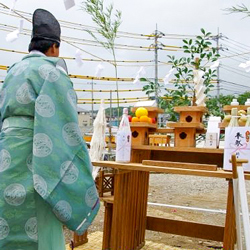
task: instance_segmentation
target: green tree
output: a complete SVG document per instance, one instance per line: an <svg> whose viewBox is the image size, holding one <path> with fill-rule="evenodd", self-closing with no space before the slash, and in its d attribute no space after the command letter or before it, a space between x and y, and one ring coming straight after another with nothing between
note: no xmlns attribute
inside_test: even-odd
<svg viewBox="0 0 250 250"><path fill-rule="evenodd" d="M140 81L145 82L145 86L144 84L142 91L144 91L147 96L148 94L149 99L155 99L156 92L157 90L157 96L159 97L161 93L161 88L164 86L158 82L156 87L156 85L155 82L151 81L150 79L144 78L140 78Z"/></svg>
<svg viewBox="0 0 250 250"><path fill-rule="evenodd" d="M240 94L237 99L240 105L244 105L248 98L249 100L250 96L250 92L246 92L241 94Z"/></svg>
<svg viewBox="0 0 250 250"><path fill-rule="evenodd" d="M229 8L226 8L225 11L228 12L228 14L236 14L238 13L247 15L245 16L248 17L250 16L250 12L248 8L243 4L239 5L233 6Z"/></svg>
<svg viewBox="0 0 250 250"><path fill-rule="evenodd" d="M165 95L166 99L162 101L162 107L168 110L175 121L179 116L172 111L174 106L185 106L190 105L195 103L196 99L195 90L193 82L194 76L194 69L203 71L204 73L203 79L204 77L205 94L208 95L210 90L214 86L211 81L213 79L217 77L216 70L208 69L207 66L208 64L217 60L220 56L218 53L217 48L212 46L212 35L210 32L206 32L202 27L201 31L201 35L195 37L195 39L183 40L183 45L182 47L186 55L185 57L177 58L174 56L168 56L169 60L168 62L172 65L176 72L174 75L176 77L173 80L174 89L168 90Z"/></svg>
<svg viewBox="0 0 250 250"><path fill-rule="evenodd" d="M104 4L104 0L85 0L82 4L82 8L91 16L92 20L97 26L96 30L98 34L98 37L92 30L86 30L94 39L96 41L103 46L106 50L110 51L112 55L114 60L112 63L115 69L115 75L117 79L118 73L116 57L115 50L115 38L116 40L118 30L121 24L121 15L122 15L121 11L117 10L114 11L114 7L113 4L109 4L105 9ZM118 81L116 81L117 98L118 114L118 119L120 115L119 108L119 92Z"/></svg>
<svg viewBox="0 0 250 250"><path fill-rule="evenodd" d="M210 98L206 100L206 105L208 109L207 117L208 116L212 115L215 116L220 116L222 118L224 117L224 113L222 109L219 107L223 107L222 108L227 105L231 105L230 104L235 97L233 96L235 95L224 95L222 94L218 97L220 98L214 97L210 97ZM220 103L220 106L217 104Z"/></svg>

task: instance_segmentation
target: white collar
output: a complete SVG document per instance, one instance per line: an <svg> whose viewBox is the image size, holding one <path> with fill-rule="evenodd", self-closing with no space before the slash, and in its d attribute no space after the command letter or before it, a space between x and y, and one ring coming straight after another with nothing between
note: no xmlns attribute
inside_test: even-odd
<svg viewBox="0 0 250 250"><path fill-rule="evenodd" d="M41 55L46 57L47 56L43 53L37 50L33 50L28 54L34 54Z"/></svg>

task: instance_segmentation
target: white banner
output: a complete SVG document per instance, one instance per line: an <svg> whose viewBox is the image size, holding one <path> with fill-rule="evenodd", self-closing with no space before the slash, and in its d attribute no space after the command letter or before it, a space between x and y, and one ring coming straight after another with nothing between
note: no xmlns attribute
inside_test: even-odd
<svg viewBox="0 0 250 250"><path fill-rule="evenodd" d="M226 170L232 170L232 165L229 160L231 159L232 154L236 154L236 157L240 159L247 159L248 163L243 164L244 171L250 172L250 127L227 127L225 131L225 138L224 157L224 161L223 168Z"/></svg>

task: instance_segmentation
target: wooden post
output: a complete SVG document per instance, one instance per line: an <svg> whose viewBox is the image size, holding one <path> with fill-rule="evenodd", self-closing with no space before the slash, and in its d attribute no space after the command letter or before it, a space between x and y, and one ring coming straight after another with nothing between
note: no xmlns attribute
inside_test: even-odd
<svg viewBox="0 0 250 250"><path fill-rule="evenodd" d="M113 204L111 203L109 203L105 201L104 204L105 208L104 221L103 235L102 250L109 250L110 248L110 242L111 230L112 222Z"/></svg>
<svg viewBox="0 0 250 250"><path fill-rule="evenodd" d="M227 210L226 217L224 234L223 247L224 250L232 250L234 249L234 245L236 241L236 232L235 213L234 205L233 190L233 183L231 179L229 180L228 181L228 191L227 206Z"/></svg>

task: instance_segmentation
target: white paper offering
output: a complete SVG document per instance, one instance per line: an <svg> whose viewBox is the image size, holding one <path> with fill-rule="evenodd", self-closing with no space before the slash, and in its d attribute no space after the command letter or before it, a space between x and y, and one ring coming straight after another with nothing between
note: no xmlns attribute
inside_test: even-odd
<svg viewBox="0 0 250 250"><path fill-rule="evenodd" d="M145 76L146 72L144 68L145 67L140 67L139 71L138 71L136 76L133 82L133 84L135 84L140 83L140 79L144 74Z"/></svg>
<svg viewBox="0 0 250 250"><path fill-rule="evenodd" d="M66 9L67 10L73 7L74 5L75 7L75 1L73 0L64 0L64 4Z"/></svg>
<svg viewBox="0 0 250 250"><path fill-rule="evenodd" d="M170 70L166 76L165 76L163 80L165 85L169 84L169 81L172 74L175 70L175 68L174 68L170 69Z"/></svg>
<svg viewBox="0 0 250 250"><path fill-rule="evenodd" d="M227 127L225 131L225 140L224 157L224 161L223 168L226 170L232 170L232 165L230 161L232 154L236 154L237 159L247 159L249 163L243 164L244 171L250 172L250 127Z"/></svg>
<svg viewBox="0 0 250 250"><path fill-rule="evenodd" d="M98 66L96 68L95 76L97 77L101 77L101 74L104 69L104 65L103 67L102 63L98 64Z"/></svg>
<svg viewBox="0 0 250 250"><path fill-rule="evenodd" d="M19 37L19 30L16 30L12 32L8 34L7 33L6 40L8 42L12 42L16 41Z"/></svg>
<svg viewBox="0 0 250 250"><path fill-rule="evenodd" d="M12 8L11 6L9 13L10 11L10 13L15 10L15 7L17 0L13 0L12 4Z"/></svg>
<svg viewBox="0 0 250 250"><path fill-rule="evenodd" d="M75 53L75 62L77 63L78 67L81 67L83 64L82 57L82 53L78 48Z"/></svg>
<svg viewBox="0 0 250 250"><path fill-rule="evenodd" d="M205 144L205 148L217 148L217 143L218 145L217 140L217 133L206 133Z"/></svg>

